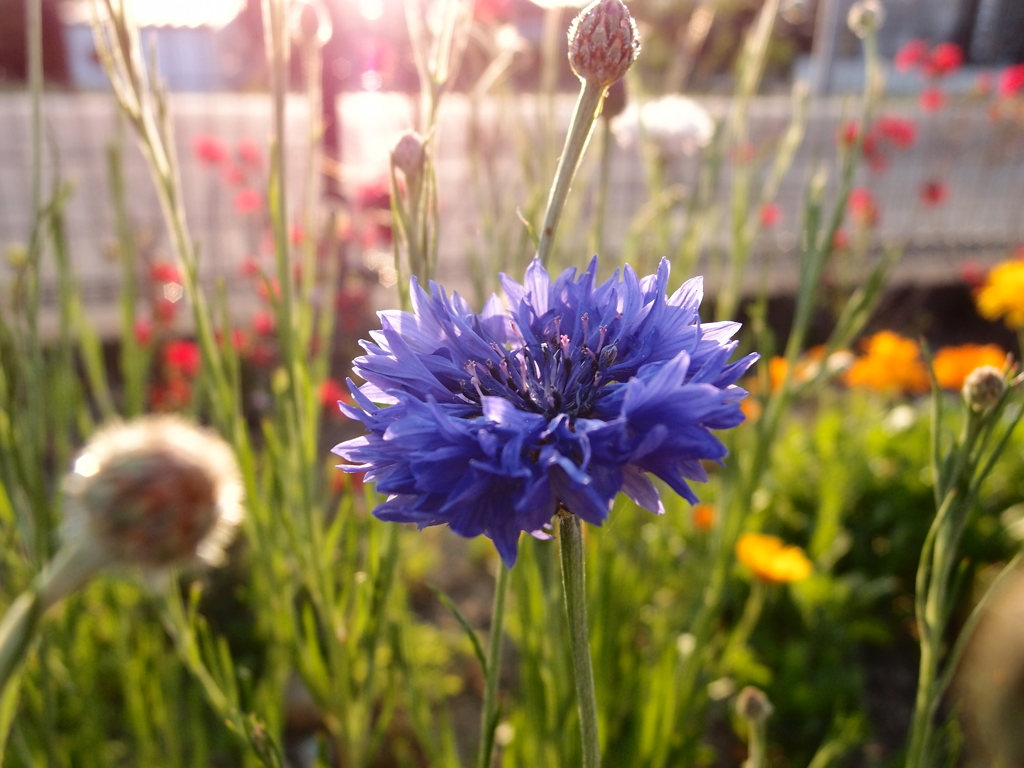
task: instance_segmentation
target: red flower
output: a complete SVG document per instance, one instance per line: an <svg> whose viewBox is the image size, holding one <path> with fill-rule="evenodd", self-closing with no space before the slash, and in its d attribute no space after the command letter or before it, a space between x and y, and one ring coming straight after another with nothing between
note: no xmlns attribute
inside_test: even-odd
<svg viewBox="0 0 1024 768"><path fill-rule="evenodd" d="M261 269L258 260L250 256L244 258L241 263L239 268L242 275L249 278L253 278L257 276L261 273Z"/></svg>
<svg viewBox="0 0 1024 768"><path fill-rule="evenodd" d="M969 260L961 264L960 273L961 277L968 286L972 289L978 289L984 284L987 274L987 270L976 262Z"/></svg>
<svg viewBox="0 0 1024 768"><path fill-rule="evenodd" d="M259 145L255 140L248 138L244 138L239 141L237 151L238 156L243 164L252 168L257 169L261 166L261 150Z"/></svg>
<svg viewBox="0 0 1024 768"><path fill-rule="evenodd" d="M192 389L189 382L181 378L173 378L164 385L155 385L150 391L150 402L153 410L165 412L182 408L188 405L192 396Z"/></svg>
<svg viewBox="0 0 1024 768"><path fill-rule="evenodd" d="M239 191L235 196L234 203L237 212L244 215L256 212L262 205L262 197L259 192L253 189L247 188Z"/></svg>
<svg viewBox="0 0 1024 768"><path fill-rule="evenodd" d="M176 283L181 284L182 281L181 274L176 265L165 262L154 262L150 268L150 277L154 282L163 283Z"/></svg>
<svg viewBox="0 0 1024 768"><path fill-rule="evenodd" d="M327 379L322 384L319 391L321 404L327 407L336 408L339 400L347 400L347 389L334 379Z"/></svg>
<svg viewBox="0 0 1024 768"><path fill-rule="evenodd" d="M153 330L152 325L149 321L143 318L140 318L135 321L133 330L136 341L138 345L144 347L148 346L152 339Z"/></svg>
<svg viewBox="0 0 1024 768"><path fill-rule="evenodd" d="M248 340L246 334L240 329L232 329L230 333L230 341L235 350L240 353L244 351L248 345ZM215 332L215 337L218 344L223 344L224 338L223 333L219 328Z"/></svg>
<svg viewBox="0 0 1024 768"><path fill-rule="evenodd" d="M927 74L936 77L941 77L954 71L963 64L964 56L962 49L954 43L946 42L933 47L925 67Z"/></svg>
<svg viewBox="0 0 1024 768"><path fill-rule="evenodd" d="M281 291L278 279L276 278L264 279L259 281L256 286L256 290L257 294L260 298L265 300L269 299L272 291L275 298L280 298Z"/></svg>
<svg viewBox="0 0 1024 768"><path fill-rule="evenodd" d="M919 99L920 106L924 111L929 112L937 111L943 107L945 103L945 97L940 89L933 87L927 87L920 92Z"/></svg>
<svg viewBox="0 0 1024 768"><path fill-rule="evenodd" d="M223 171L224 179L227 184L231 186L242 186L246 180L246 175L244 170L239 166L231 164L225 164Z"/></svg>
<svg viewBox="0 0 1024 768"><path fill-rule="evenodd" d="M172 322L177 314L178 302L173 302L161 296L155 303L154 308L155 315L159 322L164 324L168 324Z"/></svg>
<svg viewBox="0 0 1024 768"><path fill-rule="evenodd" d="M216 165L225 161L228 157L229 152L225 143L221 140L215 137L208 135L197 135L194 140L193 148L196 155L201 162L211 165Z"/></svg>
<svg viewBox="0 0 1024 768"><path fill-rule="evenodd" d="M898 148L903 149L912 147L916 139L916 125L912 120L904 118L891 116L881 116L878 120L876 126L878 134Z"/></svg>
<svg viewBox="0 0 1024 768"><path fill-rule="evenodd" d="M842 228L838 228L833 237L833 241L832 245L834 250L845 250L849 245L849 236Z"/></svg>
<svg viewBox="0 0 1024 768"><path fill-rule="evenodd" d="M761 207L760 214L761 223L765 227L772 228L778 224L781 216L780 211L777 205L773 203L766 203Z"/></svg>
<svg viewBox="0 0 1024 768"><path fill-rule="evenodd" d="M894 60L895 68L900 72L908 72L914 67L923 62L928 56L928 48L927 44L924 40L914 39L903 46L897 54Z"/></svg>
<svg viewBox="0 0 1024 768"><path fill-rule="evenodd" d="M259 335L268 335L274 332L276 324L273 314L265 311L259 311L254 314L252 322L254 332Z"/></svg>
<svg viewBox="0 0 1024 768"><path fill-rule="evenodd" d="M355 191L355 204L361 210L391 210L391 194L389 180L379 179L360 185Z"/></svg>
<svg viewBox="0 0 1024 768"><path fill-rule="evenodd" d="M872 168L877 171L883 171L887 166L887 159L879 152L878 141L875 130L870 130L866 134L861 145L862 155ZM860 139L860 125L855 121L848 121L841 129L837 140L848 149L852 149Z"/></svg>
<svg viewBox="0 0 1024 768"><path fill-rule="evenodd" d="M948 195L948 190L945 184L939 181L933 179L927 181L922 187L920 191L920 198L922 203L928 207L933 207L943 203Z"/></svg>
<svg viewBox="0 0 1024 768"><path fill-rule="evenodd" d="M199 371L201 360L200 350L194 342L182 340L176 340L168 343L164 350L164 362L171 374L180 374L190 378L196 376Z"/></svg>
<svg viewBox="0 0 1024 768"><path fill-rule="evenodd" d="M1001 96L1013 96L1024 88L1024 63L1008 67L999 74L998 91Z"/></svg>
<svg viewBox="0 0 1024 768"><path fill-rule="evenodd" d="M300 224L293 224L290 230L289 235L290 241L293 246L297 246L303 243L306 237L304 229Z"/></svg>
<svg viewBox="0 0 1024 768"><path fill-rule="evenodd" d="M249 360L254 366L261 367L269 366L274 361L274 352L272 348L266 344L256 344L250 353Z"/></svg>
<svg viewBox="0 0 1024 768"><path fill-rule="evenodd" d="M863 229L877 225L879 218L879 210L872 193L866 188L858 187L851 190L848 202L848 209L855 224Z"/></svg>

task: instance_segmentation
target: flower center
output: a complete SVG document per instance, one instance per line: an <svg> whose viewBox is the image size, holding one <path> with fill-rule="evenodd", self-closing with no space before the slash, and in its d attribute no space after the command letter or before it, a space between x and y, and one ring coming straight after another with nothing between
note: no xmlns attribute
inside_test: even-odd
<svg viewBox="0 0 1024 768"><path fill-rule="evenodd" d="M463 383L463 394L476 403L484 396L496 396L509 400L522 410L541 414L550 419L560 414L585 418L590 415L601 387L611 381L606 372L617 357L616 343L609 341L608 326L601 326L588 346L588 317L581 317L582 331L577 340L560 333L556 323L555 331L547 340L506 349L496 344L492 346L497 357L484 362L470 361L466 367L471 379Z"/></svg>

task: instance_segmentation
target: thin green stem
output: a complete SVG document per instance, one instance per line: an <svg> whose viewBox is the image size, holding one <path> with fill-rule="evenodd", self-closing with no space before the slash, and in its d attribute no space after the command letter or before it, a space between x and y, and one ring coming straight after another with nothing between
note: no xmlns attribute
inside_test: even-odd
<svg viewBox="0 0 1024 768"><path fill-rule="evenodd" d="M606 89L589 80L584 80L569 129L562 155L559 160L554 181L548 199L543 227L540 232L536 256L546 268L550 260L555 233L574 177L580 161L589 139L595 119Z"/></svg>
<svg viewBox="0 0 1024 768"><path fill-rule="evenodd" d="M560 516L559 527L563 591L568 626L574 678L579 713L582 745L582 768L598 768L600 764L600 751L596 699L589 643L586 604L584 549L582 535L582 523L576 515Z"/></svg>
<svg viewBox="0 0 1024 768"><path fill-rule="evenodd" d="M500 561L496 582L491 627L488 647L485 690L481 718L481 736L477 764L478 768L491 768L494 740L494 735L498 717L497 690L500 677L500 661L502 645L505 606L508 589L510 570Z"/></svg>
<svg viewBox="0 0 1024 768"><path fill-rule="evenodd" d="M749 728L748 757L742 768L764 768L766 761L767 729L767 725L765 719L761 719L756 721L750 722Z"/></svg>

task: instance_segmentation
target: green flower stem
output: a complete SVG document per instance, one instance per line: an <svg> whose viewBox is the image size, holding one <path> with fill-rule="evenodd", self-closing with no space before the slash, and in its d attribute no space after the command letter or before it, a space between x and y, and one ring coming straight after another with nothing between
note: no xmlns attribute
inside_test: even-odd
<svg viewBox="0 0 1024 768"><path fill-rule="evenodd" d="M41 594L38 588L32 588L19 596L8 609L0 626L0 695L6 690L8 682L26 654L43 611Z"/></svg>
<svg viewBox="0 0 1024 768"><path fill-rule="evenodd" d="M766 719L763 718L758 720L749 722L748 753L748 759L743 763L743 768L764 768L766 761L767 729Z"/></svg>
<svg viewBox="0 0 1024 768"><path fill-rule="evenodd" d="M589 644L586 605L584 554L581 520L575 515L560 517L559 526L563 589L580 723L582 746L582 768L599 768L600 758L596 698Z"/></svg>
<svg viewBox="0 0 1024 768"><path fill-rule="evenodd" d="M83 586L103 565L103 555L94 547L71 546L61 549L41 574L36 577L31 586L20 595L10 606L0 622L0 696L4 692L13 674L19 667L30 647L42 615L53 605Z"/></svg>
<svg viewBox="0 0 1024 768"><path fill-rule="evenodd" d="M481 717L481 738L477 764L478 768L491 768L494 740L494 735L498 717L497 698L497 689L500 676L500 661L502 645L505 608L510 572L503 562L499 562L499 567L496 583L487 659L486 678L483 706Z"/></svg>
<svg viewBox="0 0 1024 768"><path fill-rule="evenodd" d="M558 164L554 181L548 199L544 222L539 237L536 256L546 268L550 259L555 234L567 196L580 161L587 144L606 89L590 80L584 80L571 122L563 151Z"/></svg>

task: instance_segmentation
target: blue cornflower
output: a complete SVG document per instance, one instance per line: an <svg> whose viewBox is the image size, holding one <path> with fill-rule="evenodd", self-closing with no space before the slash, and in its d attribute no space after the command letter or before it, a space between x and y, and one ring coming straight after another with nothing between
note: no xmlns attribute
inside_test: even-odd
<svg viewBox="0 0 1024 768"><path fill-rule="evenodd" d="M652 512L665 511L650 473L693 503L697 500L687 481L708 479L700 460L722 461L727 449L710 431L737 426L745 419L738 404L747 393L734 384L758 357L754 353L730 364L738 322L701 323L698 313L703 279L694 277L668 297L669 264L663 259L656 274L642 279L628 266L598 286L596 257L583 274L571 268L553 280L537 259L528 267L523 285L501 275L508 310L495 295L478 314L456 293L450 297L432 281L429 294L413 279L411 289L413 312L381 311L382 328L361 344L367 353L354 361L354 371L366 381L360 388L349 382L357 407L338 403L344 414L363 423L368 433L334 447L348 472L364 472L388 498L373 511L382 520L432 525L447 524L459 535L491 537L505 563L513 566L522 530L541 537L560 508L600 526L620 490Z"/></svg>

